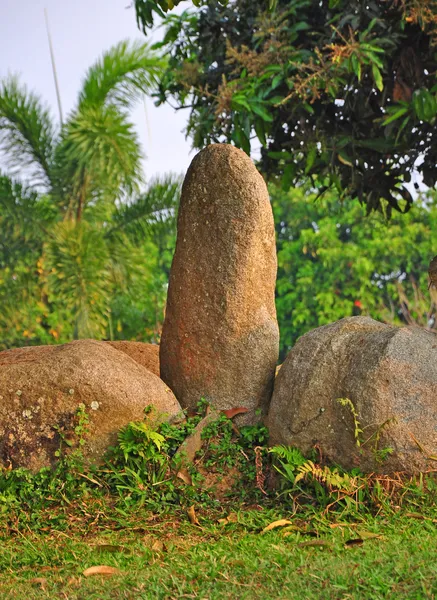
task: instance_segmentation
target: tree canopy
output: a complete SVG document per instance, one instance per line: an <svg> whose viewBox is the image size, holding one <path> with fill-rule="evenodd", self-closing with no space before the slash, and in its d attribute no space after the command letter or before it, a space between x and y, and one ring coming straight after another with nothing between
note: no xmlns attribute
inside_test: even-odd
<svg viewBox="0 0 437 600"><path fill-rule="evenodd" d="M334 190L315 201L317 194L300 187L286 192L272 185L270 191L275 219L278 259L276 306L281 335L280 351L283 359L301 335L315 328L348 316L367 315L387 323L415 325L437 330L436 294L427 292L427 264L435 249L437 221L437 197L435 193L419 197L407 215L394 214L389 223L377 212L366 216L365 208L356 203L341 204Z"/></svg>
<svg viewBox="0 0 437 600"><path fill-rule="evenodd" d="M413 200L409 183L416 168L427 187L437 182L437 151L436 138L437 4L434 0L280 0L269 3L264 0L230 0L227 4L210 0L195 2L201 8L180 15L170 14L165 21L166 32L161 45L170 53L168 67L161 80L157 103L167 102L190 111L187 130L197 149L210 142L229 141L249 152L261 145L260 169L271 179L280 179L286 189L304 178L317 179L323 189L336 188L341 197L358 198L370 211L379 210L390 216L392 209L407 212ZM165 11L180 3L175 0L136 0L137 18L144 27L151 24L154 12L163 16Z"/></svg>

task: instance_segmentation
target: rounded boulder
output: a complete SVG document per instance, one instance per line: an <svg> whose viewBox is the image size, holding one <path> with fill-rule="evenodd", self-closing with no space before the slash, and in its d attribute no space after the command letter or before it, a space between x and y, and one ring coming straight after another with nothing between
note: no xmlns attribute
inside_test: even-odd
<svg viewBox="0 0 437 600"><path fill-rule="evenodd" d="M117 350L126 354L149 371L159 377L160 376L159 357L159 344L146 343L133 341L107 341L106 343Z"/></svg>
<svg viewBox="0 0 437 600"><path fill-rule="evenodd" d="M65 440L74 445L77 441L74 431L79 405L83 404L89 417L88 433L83 451L86 459L90 462L99 461L107 448L115 443L119 429L132 421L144 419L144 408L151 406L169 418L182 411L180 406L170 389L155 375L136 362L126 354L117 350L106 343L92 340L80 340L57 346L27 347L0 352L0 463L5 466L22 467L34 470L51 465L56 461L56 452Z"/></svg>
<svg viewBox="0 0 437 600"><path fill-rule="evenodd" d="M345 468L359 467L362 471L388 474L399 471L414 473L437 468L437 335L416 327L395 327L375 321L368 317L350 317L316 329L302 336L290 352L277 375L270 409L266 423L270 433L270 443L298 447L304 454L316 446L324 458Z"/></svg>

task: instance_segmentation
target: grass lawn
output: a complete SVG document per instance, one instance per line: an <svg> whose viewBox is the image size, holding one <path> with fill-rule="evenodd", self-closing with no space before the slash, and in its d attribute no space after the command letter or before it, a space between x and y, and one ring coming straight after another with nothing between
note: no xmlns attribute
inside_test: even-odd
<svg viewBox="0 0 437 600"><path fill-rule="evenodd" d="M326 516L313 510L292 516L288 512L259 507L225 513L197 513L200 526L191 524L185 511L159 517L142 510L123 516L115 512L110 518L101 504L77 507L54 517L55 525L39 532L11 528L1 539L0 572L0 599L61 598L70 600L105 599L203 598L208 599L355 599L404 598L410 600L437 597L437 534L435 522L437 510L429 508L424 512L397 511L390 515L343 521L340 514ZM120 570L110 575L83 575L87 568L102 565ZM279 519L289 519L293 524L262 533L263 528Z"/></svg>
<svg viewBox="0 0 437 600"><path fill-rule="evenodd" d="M189 418L178 426L160 425L158 434L148 423L130 424L120 432L119 443L101 466L86 467L79 450L65 455L54 469L46 469L34 474L18 469L0 469L0 600L61 599L67 600L110 599L294 599L299 600L394 599L419 600L437 597L437 483L433 474L413 478L368 476L342 471L339 467L319 464L316 450L310 461L293 448L266 447L266 430L261 426L238 429L224 416L203 430L202 444L193 463L184 467L174 452L199 423L199 417ZM86 435L86 422L82 413L75 433Z"/></svg>

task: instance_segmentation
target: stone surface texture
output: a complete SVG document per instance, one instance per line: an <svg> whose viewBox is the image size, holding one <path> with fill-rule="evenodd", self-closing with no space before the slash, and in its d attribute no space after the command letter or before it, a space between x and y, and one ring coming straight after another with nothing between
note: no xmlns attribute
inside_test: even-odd
<svg viewBox="0 0 437 600"><path fill-rule="evenodd" d="M236 418L238 423L253 423L268 409L278 355L279 338L274 297L277 266L273 217L266 185L250 159L244 152L226 144L214 144L201 151L193 160L184 181L178 219L177 245L171 270L166 312L160 346L161 377L171 388L183 407L193 409L203 396L218 410L242 406L250 410Z"/></svg>
<svg viewBox="0 0 437 600"><path fill-rule="evenodd" d="M159 344L146 343L133 341L108 341L107 344L108 344L117 350L125 353L138 363L157 376L160 377L159 356Z"/></svg>
<svg viewBox="0 0 437 600"><path fill-rule="evenodd" d="M145 406L153 405L159 413L165 413L169 418L180 412L180 406L170 389L156 376L124 353L117 350L106 343L92 340L79 340L64 345L52 346L27 347L0 352L0 465L17 467L21 466L34 470L53 464L63 436L75 444L77 440L74 434L78 404L83 403L90 418L89 433L84 450L85 457L91 462L99 460L107 447L115 443L118 430L133 420L143 420Z"/></svg>
<svg viewBox="0 0 437 600"><path fill-rule="evenodd" d="M437 448L437 335L418 328L389 326L365 317L351 317L316 329L302 336L290 352L276 377L274 393L266 423L269 427L271 444L293 445L306 452L317 444L324 457L347 468L358 467L367 472L390 473L400 471L411 473L436 468ZM359 428L363 430L359 435L361 446L357 447L353 411L350 406L342 406L338 398L348 398L353 404ZM386 448L392 448L392 454L386 454Z"/></svg>

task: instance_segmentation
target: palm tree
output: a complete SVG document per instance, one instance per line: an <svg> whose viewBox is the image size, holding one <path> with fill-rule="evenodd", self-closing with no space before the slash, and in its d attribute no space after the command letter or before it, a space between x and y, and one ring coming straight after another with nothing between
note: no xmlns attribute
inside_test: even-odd
<svg viewBox="0 0 437 600"><path fill-rule="evenodd" d="M170 236L174 229L179 180L173 176L151 184L140 194L143 178L141 164L142 154L139 142L129 117L130 110L139 98L152 90L165 63L163 58L152 52L146 44L137 44L124 41L110 49L87 71L76 107L63 125L56 125L41 99L12 77L0 81L0 149L6 157L8 172L0 175L0 300L2 307L0 318L0 344L8 346L25 338L34 343L85 337L106 337L111 330L111 306L115 294L137 290L148 274L148 254L164 223Z"/></svg>

